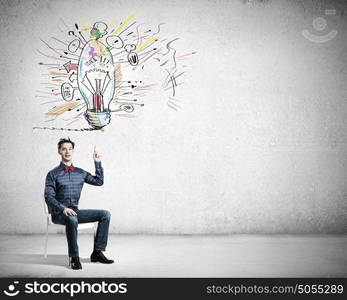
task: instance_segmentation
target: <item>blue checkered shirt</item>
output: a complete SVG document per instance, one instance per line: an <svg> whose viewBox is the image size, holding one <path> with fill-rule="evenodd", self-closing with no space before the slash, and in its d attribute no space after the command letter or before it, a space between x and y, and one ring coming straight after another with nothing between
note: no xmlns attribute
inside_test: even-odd
<svg viewBox="0 0 347 300"><path fill-rule="evenodd" d="M61 161L60 165L48 172L46 177L44 194L45 200L53 215L54 214L60 213L67 207L78 207L81 192L84 182L89 184L99 186L103 185L103 169L100 162L94 161L95 165L95 177L88 172L80 168L75 167L74 171L64 171L65 164Z"/></svg>

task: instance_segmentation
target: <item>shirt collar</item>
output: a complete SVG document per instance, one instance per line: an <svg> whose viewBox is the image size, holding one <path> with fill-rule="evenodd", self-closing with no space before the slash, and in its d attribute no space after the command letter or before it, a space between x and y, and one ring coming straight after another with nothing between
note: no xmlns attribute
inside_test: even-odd
<svg viewBox="0 0 347 300"><path fill-rule="evenodd" d="M68 167L68 166L61 161L59 167L61 168ZM71 166L74 166L72 163Z"/></svg>

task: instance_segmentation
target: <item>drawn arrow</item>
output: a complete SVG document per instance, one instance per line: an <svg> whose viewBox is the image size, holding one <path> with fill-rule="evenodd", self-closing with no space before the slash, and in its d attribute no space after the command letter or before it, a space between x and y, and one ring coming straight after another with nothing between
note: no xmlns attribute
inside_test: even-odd
<svg viewBox="0 0 347 300"><path fill-rule="evenodd" d="M67 72L68 73L72 70L77 70L78 65L76 64L72 64L70 60L69 62L68 62L63 65L65 69Z"/></svg>
<svg viewBox="0 0 347 300"><path fill-rule="evenodd" d="M74 72L69 76L69 80L72 82L75 82L73 81L77 80L77 76Z"/></svg>

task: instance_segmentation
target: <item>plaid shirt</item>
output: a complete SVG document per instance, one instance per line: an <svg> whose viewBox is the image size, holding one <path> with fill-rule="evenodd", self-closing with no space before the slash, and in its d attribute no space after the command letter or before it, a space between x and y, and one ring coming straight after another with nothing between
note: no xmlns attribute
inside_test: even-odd
<svg viewBox="0 0 347 300"><path fill-rule="evenodd" d="M46 178L44 195L47 206L52 209L52 214L56 214L62 212L67 207L78 207L81 192L84 182L93 185L99 186L103 185L103 169L100 162L94 161L95 165L95 176L93 176L88 172L80 168L75 167L74 171L64 171L65 164L62 161L59 166L48 172Z"/></svg>

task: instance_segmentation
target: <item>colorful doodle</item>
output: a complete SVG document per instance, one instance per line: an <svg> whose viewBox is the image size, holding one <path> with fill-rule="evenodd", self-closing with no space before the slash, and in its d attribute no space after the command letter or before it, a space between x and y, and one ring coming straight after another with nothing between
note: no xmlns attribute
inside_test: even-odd
<svg viewBox="0 0 347 300"><path fill-rule="evenodd" d="M114 25L114 20L108 25L100 20L89 27L83 25L81 30L77 22L72 29L60 18L67 31L59 28L62 33L66 32L65 38L50 37L52 41L41 40L46 50L36 49L40 55L55 62L38 62L42 67L47 69L48 73L42 76L49 76L49 83L46 78L41 84L45 90L38 90L36 97L44 99L43 105L59 102L65 102L49 108L45 115L51 118L46 122L50 122L59 117L68 123L63 128L49 127L32 127L36 129L69 130L80 131L103 130L111 121L111 114L116 112L117 117L128 116L144 106L147 92L160 85L156 83L149 83L142 80L123 80L123 68L131 68L135 71L142 70L149 61L156 61L164 72L163 83L161 87L167 95L167 106L176 111L181 108L176 98L178 85L183 84L182 76L186 72L181 70L186 67L178 62L197 52L192 52L178 56L173 44L178 41L178 37L167 42L167 38L161 39L160 35L162 23L157 26L157 31L153 33L151 28L141 32L140 27L144 28L144 24L137 25L134 15L130 15L117 26L111 29ZM81 117L85 119L90 126L89 128L68 128L70 124L77 122ZM73 111L78 112L71 118L61 117L65 114ZM56 101L46 101L52 98Z"/></svg>

